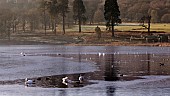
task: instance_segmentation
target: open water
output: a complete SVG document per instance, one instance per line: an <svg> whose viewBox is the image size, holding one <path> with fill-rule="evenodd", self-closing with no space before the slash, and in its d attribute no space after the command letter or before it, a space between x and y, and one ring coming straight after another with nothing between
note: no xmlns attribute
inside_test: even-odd
<svg viewBox="0 0 170 96"><path fill-rule="evenodd" d="M0 96L170 96L170 47L148 47L110 46L65 46L43 45L11 45L7 46L0 46ZM21 81L27 78L44 78L49 77L57 80L51 84L56 87L42 86L46 81L40 82L42 83L35 87L25 87L24 82L14 83L7 83L19 80ZM65 76L69 76L70 79L75 80L79 74L84 74L85 77L89 84L79 87L65 87L59 86L61 82L59 81ZM118 76L122 74L121 78Z"/></svg>

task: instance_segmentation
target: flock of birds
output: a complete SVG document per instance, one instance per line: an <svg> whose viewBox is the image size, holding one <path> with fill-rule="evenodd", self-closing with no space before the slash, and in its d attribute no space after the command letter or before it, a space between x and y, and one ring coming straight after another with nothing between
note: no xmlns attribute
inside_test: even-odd
<svg viewBox="0 0 170 96"><path fill-rule="evenodd" d="M78 81L73 81L71 80L67 77L62 78L62 83L66 85L71 84L75 84L76 83L80 84L84 82L84 76L80 75L78 79ZM37 84L34 82L36 81L31 79L25 78L25 79L25 86L31 86ZM20 52L21 56L26 56L26 53L22 52L21 53Z"/></svg>
<svg viewBox="0 0 170 96"><path fill-rule="evenodd" d="M62 84L66 85L73 84L83 84L84 82L84 76L80 75L78 79L78 81L75 81L71 80L67 77L62 78ZM30 79L26 78L25 81L25 86L29 87L35 85L36 84L35 80Z"/></svg>
<svg viewBox="0 0 170 96"><path fill-rule="evenodd" d="M78 79L78 81L75 81L71 80L67 77L62 78L62 82L64 85L73 84L82 84L84 81L84 76L80 75Z"/></svg>

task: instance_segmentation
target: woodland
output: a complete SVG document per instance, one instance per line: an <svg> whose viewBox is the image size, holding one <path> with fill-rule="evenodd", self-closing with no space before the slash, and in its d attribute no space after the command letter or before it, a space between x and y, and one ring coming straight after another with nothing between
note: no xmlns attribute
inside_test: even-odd
<svg viewBox="0 0 170 96"><path fill-rule="evenodd" d="M0 36L1 38L6 37L10 37L7 39L11 40L10 35L19 32L34 32L37 30L44 32L46 36L46 30L51 31L52 29L52 31L55 35L59 33L55 32L58 31L57 26L62 26L62 28L66 26L68 27L66 28L71 28L71 26L79 24L78 23L77 18L75 18L74 8L73 7L74 3L73 2L77 0L1 0L0 3ZM152 16L151 21L151 23L170 23L170 0L117 0L118 2L120 13L120 17L122 22L133 23L138 23L141 19L144 16L148 16L148 15ZM84 7L82 15L83 16L82 20L82 24L87 25L105 25L106 21L104 17L104 8L105 0L82 0L83 2ZM58 4L59 2L61 6L57 9L55 9L55 5ZM63 34L65 34L65 30L63 28ZM63 1L69 1L65 3ZM45 28L45 33L44 31Z"/></svg>

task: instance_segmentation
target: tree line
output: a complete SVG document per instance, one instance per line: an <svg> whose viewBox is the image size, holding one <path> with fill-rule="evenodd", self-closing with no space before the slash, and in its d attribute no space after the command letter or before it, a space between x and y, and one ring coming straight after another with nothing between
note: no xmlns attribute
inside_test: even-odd
<svg viewBox="0 0 170 96"><path fill-rule="evenodd" d="M28 2L21 2L14 0L3 0L5 1L0 1L0 30L1 36L8 36L10 40L10 36L11 32L15 33L20 31L27 32L34 32L35 30L39 30L44 29L44 34L46 35L47 34L47 30L52 30L52 32L57 36L57 32L58 24L62 25L63 30L63 34L65 34L65 29L66 23L69 27L69 25L73 25L73 23L78 24L79 28L79 32L81 32L81 25L87 23L85 22L89 22L89 24L95 23L94 20L98 22L105 22L104 18L105 20L106 18L107 26L112 24L112 30L114 25L113 23L117 23L117 19L119 18L120 14L120 12L118 8L117 0L106 0L105 4L106 2L105 9L103 4L104 4L103 0L93 1L73 0L37 0L29 2L26 0ZM111 10L113 9L117 12L116 15L118 16L113 16L115 15L114 11L110 13L109 10ZM112 8L110 9L108 6L112 7L116 7L118 9ZM102 17L102 20L97 18ZM110 4L106 3L108 2L112 2ZM104 15L104 8L106 12L105 13ZM115 6L111 6L112 3ZM111 15L111 17L107 16Z"/></svg>
<svg viewBox="0 0 170 96"><path fill-rule="evenodd" d="M67 24L75 22L75 23L78 22L79 26L79 32L81 32L81 24L87 20L87 18L85 15L86 10L84 4L85 3L81 0L73 0L75 1L71 3L70 4L68 0L38 0L30 2L17 2L14 0L10 0L6 1L0 1L0 30L1 36L9 36L11 33L12 32L14 33L18 31L22 31L24 32L28 31L33 32L37 29L43 29L45 30L45 34L46 36L46 31L47 29L51 29L54 34L57 34L57 29L56 29L58 25L56 24L63 24L63 34L65 34L65 26L66 22L65 22L67 19ZM69 16L72 15L71 17Z"/></svg>
<svg viewBox="0 0 170 96"><path fill-rule="evenodd" d="M169 12L170 6L170 0L118 0L120 8L122 21L127 22L136 22L143 16L148 14L152 16L151 22L154 23L169 23L170 21L170 10Z"/></svg>

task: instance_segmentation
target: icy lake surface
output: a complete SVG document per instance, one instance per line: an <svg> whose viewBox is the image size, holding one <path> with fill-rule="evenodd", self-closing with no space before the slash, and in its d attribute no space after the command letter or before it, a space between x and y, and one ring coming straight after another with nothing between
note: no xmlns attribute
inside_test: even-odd
<svg viewBox="0 0 170 96"><path fill-rule="evenodd" d="M0 96L170 96L170 59L170 47L126 47L122 46L118 47L108 46L102 46L98 47L94 46L67 46L37 45L11 45L9 46L0 46L0 81L13 80L29 78L48 76L55 75L70 74L81 73L98 72L98 78L89 79L91 82L95 82L95 84L90 85L80 88L52 88L30 87L26 87L23 85L14 84L16 85L0 85ZM138 76L146 79L139 79L128 81L105 81L103 77L107 77L109 73L114 74L121 73L127 75Z"/></svg>

